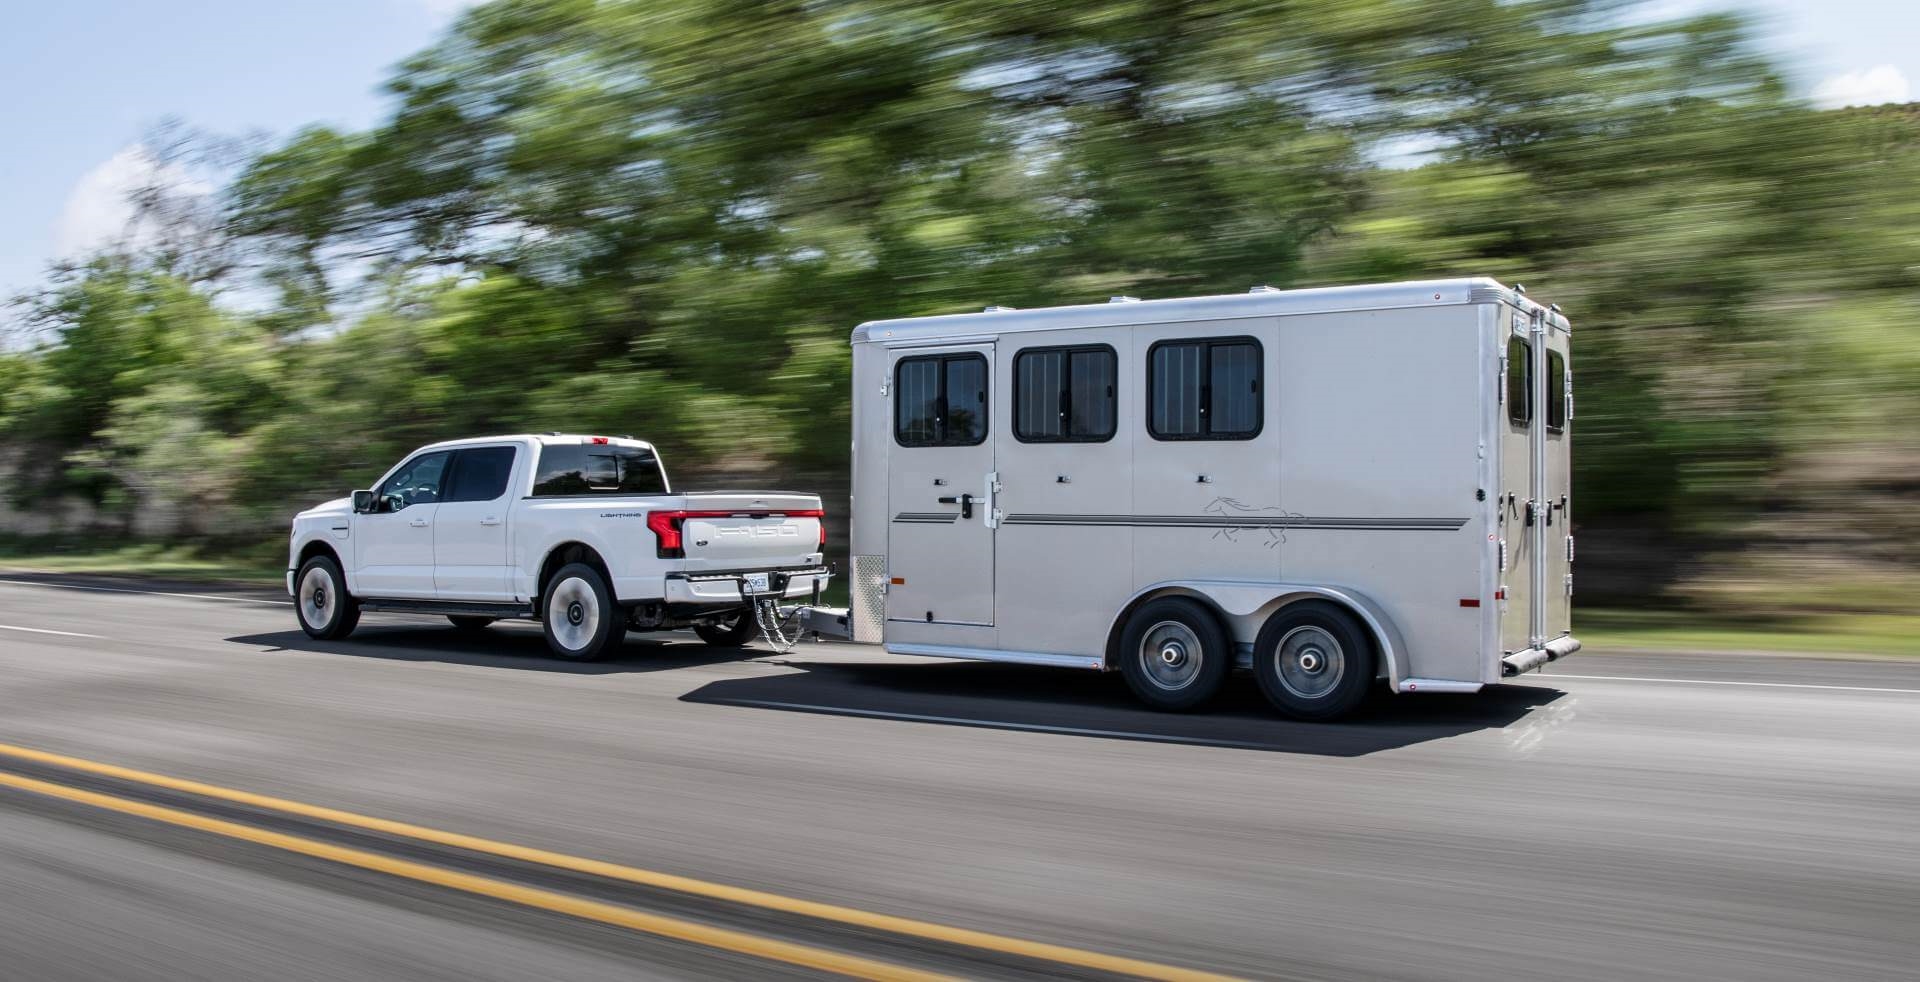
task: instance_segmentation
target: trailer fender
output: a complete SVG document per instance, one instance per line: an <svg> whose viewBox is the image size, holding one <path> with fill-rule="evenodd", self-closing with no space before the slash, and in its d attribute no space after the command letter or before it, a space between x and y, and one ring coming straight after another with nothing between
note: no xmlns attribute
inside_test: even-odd
<svg viewBox="0 0 1920 982"><path fill-rule="evenodd" d="M1237 640L1243 635L1251 637L1269 615L1284 606L1305 599L1325 599L1341 605L1357 617L1371 634L1381 657L1381 670L1395 692L1405 676L1405 646L1390 618L1372 599L1350 588L1301 583L1253 583L1241 581L1176 580L1159 582L1140 589L1118 610L1111 621L1109 638L1117 638L1127 616L1139 604L1154 597L1172 595L1194 596L1208 603L1227 619L1230 632ZM1251 629L1241 629L1235 625L1248 625Z"/></svg>

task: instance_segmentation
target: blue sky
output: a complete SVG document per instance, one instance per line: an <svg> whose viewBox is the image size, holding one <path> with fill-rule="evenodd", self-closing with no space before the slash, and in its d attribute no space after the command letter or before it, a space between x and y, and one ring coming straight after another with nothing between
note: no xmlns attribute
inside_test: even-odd
<svg viewBox="0 0 1920 982"><path fill-rule="evenodd" d="M281 136L308 122L361 127L379 118L385 104L378 90L393 64L432 41L457 13L463 0L189 0L178 4L148 0L7 0L0 50L0 130L15 140L0 151L0 297L38 284L48 261L79 251L124 228L123 188L152 166L137 144L159 121L170 117L222 134L261 131ZM1920 99L1920 0L1756 0L1730 4L1699 0L1656 0L1650 11L1680 13L1732 7L1759 18L1767 46L1776 51L1802 91L1834 104Z"/></svg>

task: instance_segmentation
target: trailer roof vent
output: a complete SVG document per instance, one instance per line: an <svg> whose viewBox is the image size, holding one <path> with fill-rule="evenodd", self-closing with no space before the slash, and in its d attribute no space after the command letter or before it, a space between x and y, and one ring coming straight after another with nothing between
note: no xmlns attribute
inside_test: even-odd
<svg viewBox="0 0 1920 982"><path fill-rule="evenodd" d="M1526 290L1523 284L1517 283L1514 286L1514 291L1521 295L1526 295Z"/></svg>
<svg viewBox="0 0 1920 982"><path fill-rule="evenodd" d="M1140 302L1140 298L1129 296L1119 295L1109 297L1109 303L1131 303Z"/></svg>
<svg viewBox="0 0 1920 982"><path fill-rule="evenodd" d="M1018 308L1007 306L991 305L984 308L982 312L989 313L1011 312L1017 310Z"/></svg>
<svg viewBox="0 0 1920 982"><path fill-rule="evenodd" d="M1250 294L1269 294L1283 292L1276 288L1268 285L1258 285L1251 288L1248 292Z"/></svg>

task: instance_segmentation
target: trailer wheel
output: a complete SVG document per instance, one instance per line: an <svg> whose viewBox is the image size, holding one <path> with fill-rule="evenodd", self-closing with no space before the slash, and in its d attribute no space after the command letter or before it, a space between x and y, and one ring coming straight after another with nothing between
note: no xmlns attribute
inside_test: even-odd
<svg viewBox="0 0 1920 982"><path fill-rule="evenodd" d="M468 615L448 615L448 619L454 628L464 632L474 632L485 628L498 619L490 616Z"/></svg>
<svg viewBox="0 0 1920 982"><path fill-rule="evenodd" d="M597 660L608 654L624 633L622 612L615 604L604 577L592 567L581 563L570 563L557 571L548 585L543 604L543 630L550 648L559 657L579 661Z"/></svg>
<svg viewBox="0 0 1920 982"><path fill-rule="evenodd" d="M344 578L336 562L327 555L315 555L302 564L296 576L296 612L301 628L313 639L332 640L344 637L354 629L360 616L359 603L346 592Z"/></svg>
<svg viewBox="0 0 1920 982"><path fill-rule="evenodd" d="M1371 638L1350 613L1334 604L1321 601L1304 601L1287 606L1274 613L1262 628L1255 643L1253 665L1258 684L1269 701L1284 714L1304 720L1330 720L1351 712L1365 697L1374 680L1376 656Z"/></svg>
<svg viewBox="0 0 1920 982"><path fill-rule="evenodd" d="M1122 673L1136 697L1154 709L1166 711L1192 710L1215 695L1228 675L1232 657L1229 640L1210 610L1196 601L1176 596L1152 600L1133 612L1121 636L1120 659Z"/></svg>
<svg viewBox="0 0 1920 982"><path fill-rule="evenodd" d="M695 633L706 645L717 647L741 647L747 645L758 633L758 626L751 609L742 609L728 619L710 623L701 623L694 626Z"/></svg>

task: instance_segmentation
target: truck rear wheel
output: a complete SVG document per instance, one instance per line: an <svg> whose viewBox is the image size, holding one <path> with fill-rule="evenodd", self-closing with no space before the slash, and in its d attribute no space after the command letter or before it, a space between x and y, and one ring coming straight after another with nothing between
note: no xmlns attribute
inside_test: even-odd
<svg viewBox="0 0 1920 982"><path fill-rule="evenodd" d="M543 630L550 648L558 656L569 660L590 661L605 657L624 634L623 613L615 604L605 578L593 567L580 563L571 563L557 571L548 585L543 600Z"/></svg>
<svg viewBox="0 0 1920 982"><path fill-rule="evenodd" d="M1150 601L1132 613L1121 637L1120 668L1135 696L1154 709L1182 712L1197 707L1215 695L1228 675L1232 656L1227 636L1210 610L1196 601L1176 596Z"/></svg>
<svg viewBox="0 0 1920 982"><path fill-rule="evenodd" d="M1270 617L1256 638L1253 665L1260 688L1270 702L1284 714L1303 720L1330 720L1351 712L1364 699L1374 680L1376 655L1369 635L1348 611L1325 601L1303 601L1282 608Z"/></svg>
<svg viewBox="0 0 1920 982"><path fill-rule="evenodd" d="M322 640L333 640L347 636L357 624L360 613L359 602L348 594L343 576L336 562L326 555L315 555L302 564L295 576L297 617L302 628L310 637Z"/></svg>
<svg viewBox="0 0 1920 982"><path fill-rule="evenodd" d="M743 647L758 635L758 624L751 609L742 609L729 620L724 619L713 623L695 624L694 631L706 645L718 647Z"/></svg>

